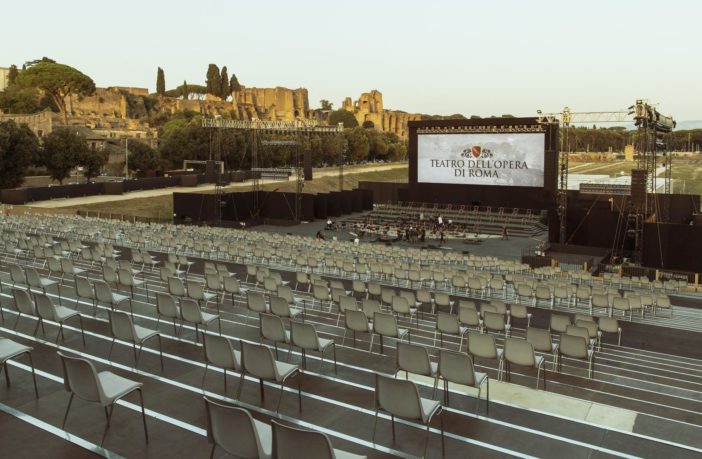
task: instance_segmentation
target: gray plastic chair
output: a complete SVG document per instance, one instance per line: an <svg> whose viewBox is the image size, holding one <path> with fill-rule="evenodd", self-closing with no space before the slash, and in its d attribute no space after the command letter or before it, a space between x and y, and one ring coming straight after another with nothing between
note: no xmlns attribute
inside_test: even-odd
<svg viewBox="0 0 702 459"><path fill-rule="evenodd" d="M436 342L437 334L439 334L441 347L443 347L443 334L445 333L459 337L460 337L458 349L462 349L462 345L465 335L469 329L461 325L457 316L439 311L436 316L434 339L433 345L436 346Z"/></svg>
<svg viewBox="0 0 702 459"><path fill-rule="evenodd" d="M249 289L242 288L239 282L236 278L232 277L225 277L223 285L225 292L230 294L231 298L232 306L234 306L235 302L235 295L241 295L247 292Z"/></svg>
<svg viewBox="0 0 702 459"><path fill-rule="evenodd" d="M440 402L421 398L416 384L411 381L392 378L376 374L374 403L375 407L375 416L372 441L375 445L378 416L381 411L386 412L391 415L392 438L394 444L395 438L395 417L422 422L426 427L424 449L422 457L426 457L430 424L434 415L443 413ZM441 423L442 454L444 450L444 437L443 416L440 416Z"/></svg>
<svg viewBox="0 0 702 459"><path fill-rule="evenodd" d="M264 339L274 342L276 360L278 357L278 343L290 346L291 342L290 332L286 330L281 317L277 315L266 313L262 313L259 315L260 321L259 328L260 342ZM288 360L290 355L291 347L289 347L288 354Z"/></svg>
<svg viewBox="0 0 702 459"><path fill-rule="evenodd" d="M197 302L197 301L187 298L181 298L181 313L183 321L193 324L195 326L196 342L199 342L199 326L201 325L206 329L209 325L211 323L216 320L218 322L219 332L221 336L221 320L219 315L203 312Z"/></svg>
<svg viewBox="0 0 702 459"><path fill-rule="evenodd" d="M399 328L398 326L396 317L388 313L377 312L374 314L373 329L374 333L379 335L380 349L381 355L384 351L384 337L394 338L400 341L405 337L411 342L410 332L409 329ZM370 348L372 352L372 344L374 335L371 335L371 344Z"/></svg>
<svg viewBox="0 0 702 459"><path fill-rule="evenodd" d="M93 284L95 291L96 303L107 303L113 310L123 302L128 301L129 302L130 310L133 314L131 298L128 296L113 292L110 286L104 281L100 280L96 280Z"/></svg>
<svg viewBox="0 0 702 459"><path fill-rule="evenodd" d="M265 300L265 297L261 293L249 291L247 294L247 308L251 311L258 314L261 313L267 313L271 311L268 305Z"/></svg>
<svg viewBox="0 0 702 459"><path fill-rule="evenodd" d="M337 363L335 342L331 339L320 338L315 327L311 324L307 324L293 321L291 324L291 340L293 345L299 347L302 352L302 366L306 369L306 357L307 351L316 351L320 353L320 374L324 361L324 354L327 349L332 348L334 363L334 373L337 374Z"/></svg>
<svg viewBox="0 0 702 459"><path fill-rule="evenodd" d="M419 319L417 313L418 309L417 309L416 305L409 303L408 299L402 296L393 296L391 300L391 309L394 314L400 314L409 316L409 324L411 325L412 318L416 316L417 326L419 326Z"/></svg>
<svg viewBox="0 0 702 459"><path fill-rule="evenodd" d="M34 317L38 316L35 304L27 290L12 287L11 290L15 307L18 312L18 316L12 329L16 329L23 314ZM33 332L33 336L35 336L38 330L39 325L44 324L38 319Z"/></svg>
<svg viewBox="0 0 702 459"><path fill-rule="evenodd" d="M585 337L568 334L562 334L559 346L559 372L562 367L562 356L564 356L576 359L585 360L588 364L588 378L594 378L594 351L588 348L587 340Z"/></svg>
<svg viewBox="0 0 702 459"><path fill-rule="evenodd" d="M207 434L208 442L212 444L210 459L214 457L215 450L217 445L233 456L248 459L267 459L271 457L272 439L272 432L270 426L253 418L249 412L242 408L223 404L217 401L204 397L207 415Z"/></svg>
<svg viewBox="0 0 702 459"><path fill-rule="evenodd" d="M134 356L134 364L137 368L142 351L144 343L155 336L158 340L161 369L164 369L163 359L161 335L158 331L139 326L134 324L130 315L120 311L108 311L109 315L111 335L113 336L108 355L108 360L110 359L116 339L128 342L132 345ZM137 353L137 345L139 348Z"/></svg>
<svg viewBox="0 0 702 459"><path fill-rule="evenodd" d="M161 318L172 319L173 325L174 335L178 335L176 324L176 319L182 320L182 316L179 307L176 303L174 298L170 294L159 292L156 294L157 318L156 330L158 328Z"/></svg>
<svg viewBox="0 0 702 459"><path fill-rule="evenodd" d="M431 361L428 351L425 346L400 342L397 344L396 361L396 378L398 373L404 370L407 380L409 373L435 378L438 367L438 363Z"/></svg>
<svg viewBox="0 0 702 459"><path fill-rule="evenodd" d="M536 383L536 388L538 389L540 376L544 362L544 358L535 354L534 349L531 343L523 339L513 338L506 338L504 349L504 372L508 382L511 378L511 364L520 366L534 368L537 370ZM543 373L543 389L546 390L546 372L544 368Z"/></svg>
<svg viewBox="0 0 702 459"><path fill-rule="evenodd" d="M478 358L496 360L498 364L497 370L499 379L504 361L502 349L497 348L495 337L489 334L468 333L468 352L473 359Z"/></svg>
<svg viewBox="0 0 702 459"><path fill-rule="evenodd" d="M31 267L25 267L26 278L30 288L35 288L41 290L45 295L47 287L56 286L58 297L59 295L59 304L61 300L60 286L59 282L52 280L48 278L44 278L39 275L35 268Z"/></svg>
<svg viewBox="0 0 702 459"><path fill-rule="evenodd" d="M367 457L365 456L357 455L340 450L334 449L328 437L323 433L315 431L293 427L283 425L274 419L271 420L272 432L272 457L279 459L307 459L311 458L318 459L359 459Z"/></svg>
<svg viewBox="0 0 702 459"><path fill-rule="evenodd" d="M267 380L280 385L280 392L276 408L276 414L279 410L282 398L284 385L288 378L298 375L298 407L301 412L301 378L299 375L299 367L295 365L289 364L275 360L272 350L268 346L254 344L241 341L242 365L241 381L237 397L239 399L244 385L246 373L254 377L259 379L261 400L265 399L263 380Z"/></svg>
<svg viewBox="0 0 702 459"><path fill-rule="evenodd" d="M439 380L443 380L444 404L449 406L449 383L453 383L476 388L478 392L476 404L476 415L479 408L483 384L487 385L486 398L486 415L489 414L489 377L486 373L476 372L471 357L464 353L441 349L439 355L439 359L437 372L434 384L434 390L432 398L435 398Z"/></svg>
<svg viewBox="0 0 702 459"><path fill-rule="evenodd" d="M143 287L146 293L147 298L147 302L150 301L149 291L147 282L144 280L139 280L134 278L134 275L131 269L120 268L118 271L119 284L126 286L130 288L131 295L133 298L135 288L139 288Z"/></svg>
<svg viewBox="0 0 702 459"><path fill-rule="evenodd" d="M270 312L275 315L281 318L286 318L290 320L293 320L299 317L304 321L304 317L303 310L298 308L290 307L288 300L280 296L271 295L270 300ZM285 286L286 289L290 287Z"/></svg>
<svg viewBox="0 0 702 459"><path fill-rule="evenodd" d="M204 334L204 341L205 367L200 388L204 388L207 372L210 365L216 366L223 369L224 389L225 395L227 391L227 370L233 371L241 373L242 368L240 352L234 349L230 340L225 337L208 334Z"/></svg>
<svg viewBox="0 0 702 459"><path fill-rule="evenodd" d="M599 349L601 350L602 340L602 334L607 333L616 333L618 337L617 341L617 345L621 346L622 329L619 325L617 318L605 317L600 317L598 321L599 334L598 341L599 345Z"/></svg>
<svg viewBox="0 0 702 459"><path fill-rule="evenodd" d="M56 343L58 343L59 337L65 338L63 331L63 325L65 321L74 317L78 317L80 326L83 344L85 347L85 337L82 317L78 311L66 307L54 305L50 297L44 294L35 294L35 304L42 330L44 330L44 320L49 320L58 323L59 327L56 338Z"/></svg>
<svg viewBox="0 0 702 459"><path fill-rule="evenodd" d="M542 329L531 327L526 329L526 338L527 342L531 343L536 352L552 354L552 370L555 371L556 369L558 354L558 345L553 343L551 333L546 329Z"/></svg>
<svg viewBox="0 0 702 459"><path fill-rule="evenodd" d="M74 396L89 402L97 402L104 408L107 421L100 444L101 447L104 442L116 402L132 392L137 391L140 399L143 424L146 441L148 444L148 435L142 389L143 384L122 377L108 371L97 372L92 363L86 359L71 357L59 352L62 362L64 377L64 387L71 394L63 420L61 428L65 430L65 426Z"/></svg>
<svg viewBox="0 0 702 459"><path fill-rule="evenodd" d="M15 342L9 339L0 337L0 370L4 369L5 373L6 385L9 389L11 385L8 364L7 366L7 361L26 354L30 363L35 392L35 395L38 399L38 391L34 366L31 354L32 348Z"/></svg>
<svg viewBox="0 0 702 459"><path fill-rule="evenodd" d="M551 314L550 318L549 327L549 331L562 334L566 333L568 325L571 325L571 320L569 316L557 314Z"/></svg>
<svg viewBox="0 0 702 459"><path fill-rule="evenodd" d="M217 295L209 292L205 292L202 286L199 282L192 280L187 280L187 296L199 302L203 302L203 307L207 307L208 302L213 299L217 302Z"/></svg>
<svg viewBox="0 0 702 459"><path fill-rule="evenodd" d="M339 297L338 304L338 310L337 321L336 326L339 326L340 320L343 313L347 310L358 310L358 305L356 301L355 297L343 295Z"/></svg>
<svg viewBox="0 0 702 459"><path fill-rule="evenodd" d="M351 330L353 337L353 346L356 347L356 332L363 332L372 335L373 331L373 325L369 321L364 311L360 310L347 309L344 311L345 319L345 331L342 346L345 342L346 336L348 331Z"/></svg>
<svg viewBox="0 0 702 459"><path fill-rule="evenodd" d="M83 299L89 300L92 304L93 308L93 315L96 316L97 312L95 293L94 289L90 282L87 278L75 276L76 292L76 301L75 305L77 307L80 300Z"/></svg>
<svg viewBox="0 0 702 459"><path fill-rule="evenodd" d="M504 314L499 313L495 312L485 311L483 314L483 324L485 328L489 331L504 333L505 338L509 337L510 335L511 324L507 323Z"/></svg>

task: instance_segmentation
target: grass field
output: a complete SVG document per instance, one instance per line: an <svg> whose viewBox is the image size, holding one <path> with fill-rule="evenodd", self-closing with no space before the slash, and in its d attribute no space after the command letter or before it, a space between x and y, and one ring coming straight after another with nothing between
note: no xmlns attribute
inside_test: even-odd
<svg viewBox="0 0 702 459"><path fill-rule="evenodd" d="M76 206L63 208L65 209L117 214L148 218L169 219L173 213L172 195L163 195L151 197ZM344 181L344 189L350 190L357 187L359 181L407 181L408 169L404 167L395 169L371 172L353 173L353 169L345 170ZM333 191L338 191L339 185L338 176L329 176L305 182L304 192L312 194L323 193ZM264 184L260 188L265 191L295 191L296 187L295 179L289 181ZM249 190L240 188L225 189L225 191L242 191ZM215 191L207 191L204 193L212 193Z"/></svg>

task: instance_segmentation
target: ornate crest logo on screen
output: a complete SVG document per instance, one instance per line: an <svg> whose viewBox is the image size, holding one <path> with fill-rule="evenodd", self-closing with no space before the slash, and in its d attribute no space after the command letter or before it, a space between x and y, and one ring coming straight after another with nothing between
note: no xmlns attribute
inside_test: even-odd
<svg viewBox="0 0 702 459"><path fill-rule="evenodd" d="M464 149L461 154L461 157L478 159L479 158L485 158L485 159L493 157L493 153L490 149L484 148L479 144L474 144L469 148Z"/></svg>

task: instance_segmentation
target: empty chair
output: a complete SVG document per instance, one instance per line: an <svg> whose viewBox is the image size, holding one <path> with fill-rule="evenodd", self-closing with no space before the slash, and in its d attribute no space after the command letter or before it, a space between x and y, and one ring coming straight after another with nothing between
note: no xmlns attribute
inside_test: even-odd
<svg viewBox="0 0 702 459"><path fill-rule="evenodd" d="M90 300L93 307L93 315L95 316L97 312L96 300L95 293L94 289L87 278L81 277L75 277L76 291L76 308L81 299Z"/></svg>
<svg viewBox="0 0 702 459"><path fill-rule="evenodd" d="M40 289L42 293L46 294L47 287L56 286L58 297L59 295L59 303L61 299L61 294L58 282L48 278L44 278L40 276L35 268L30 267L26 267L25 270L27 282L30 288Z"/></svg>
<svg viewBox="0 0 702 459"><path fill-rule="evenodd" d="M168 293L174 297L176 297L180 301L187 296L185 285L182 279L175 277L168 277Z"/></svg>
<svg viewBox="0 0 702 459"><path fill-rule="evenodd" d="M105 281L97 280L93 283L95 291L96 303L107 303L113 311L118 306L125 301L129 301L130 311L132 311L132 305L130 297L118 293L114 293L109 285Z"/></svg>
<svg viewBox="0 0 702 459"><path fill-rule="evenodd" d="M603 293L594 293L591 298L590 314L592 314L596 308L603 309L609 314L609 307L610 307L608 295Z"/></svg>
<svg viewBox="0 0 702 459"><path fill-rule="evenodd" d="M434 378L439 364L431 361L428 351L424 346L413 344L400 342L397 344L396 361L396 378L400 371L404 371L407 379L409 373Z"/></svg>
<svg viewBox="0 0 702 459"><path fill-rule="evenodd" d="M287 379L300 373L298 366L277 361L274 357L273 352L269 347L262 345L257 345L243 341L241 342L242 364L242 371L237 398L240 399L240 395L244 385L245 379L245 375L249 374L254 377L259 379L260 385L260 393L261 399L264 399L264 389L263 380L271 381L280 385L280 392L276 408L276 412L278 412L282 398L284 385ZM298 406L301 411L301 395L300 378L298 375Z"/></svg>
<svg viewBox="0 0 702 459"><path fill-rule="evenodd" d="M291 308L288 301L284 298L279 296L270 296L270 312L273 314L282 318L286 318L291 320L300 317L304 320L303 310L298 308Z"/></svg>
<svg viewBox="0 0 702 459"><path fill-rule="evenodd" d="M453 312L454 301L450 299L449 295L443 292L436 292L434 295L434 306L431 313L433 313L437 310L448 307L449 313Z"/></svg>
<svg viewBox="0 0 702 459"><path fill-rule="evenodd" d="M340 320L342 315L345 311L349 309L354 310L358 310L358 305L354 297L346 296L340 296L339 299L339 304L338 311L337 322L336 326L339 326Z"/></svg>
<svg viewBox="0 0 702 459"><path fill-rule="evenodd" d="M591 320L576 319L575 322L574 327L581 328L587 331L587 337L589 341L590 346L596 346L599 335L598 331L599 332L597 323Z"/></svg>
<svg viewBox="0 0 702 459"><path fill-rule="evenodd" d="M396 290L392 288L383 287L381 290L381 306L391 307L394 298L398 295Z"/></svg>
<svg viewBox="0 0 702 459"><path fill-rule="evenodd" d="M24 271L16 264L9 265L10 271L10 278L12 287L16 287L18 285L24 286L29 289L29 285L27 281L27 277Z"/></svg>
<svg viewBox="0 0 702 459"><path fill-rule="evenodd" d="M446 333L460 337L458 349L461 350L464 337L468 329L460 324L458 317L452 314L438 312L436 318L434 341L434 347L436 344L436 338L438 333L440 337L440 344L443 348L443 334Z"/></svg>
<svg viewBox="0 0 702 459"><path fill-rule="evenodd" d="M299 284L307 285L308 287L307 291L309 292L311 288L311 283L308 274L305 272L297 271L296 274L296 279L295 290L299 292L298 288Z"/></svg>
<svg viewBox="0 0 702 459"><path fill-rule="evenodd" d="M373 326L369 321L367 316L363 310L357 310L347 309L344 311L345 321L345 331L342 346L345 341L347 332L351 329L353 337L353 345L355 348L356 342L356 332L363 332L372 335L373 331Z"/></svg>
<svg viewBox="0 0 702 459"><path fill-rule="evenodd" d="M503 363L503 350L498 348L497 347L494 335L487 334L469 333L468 336L468 352L473 358L490 359L496 360L498 365L497 368L498 374L498 378L501 372Z"/></svg>
<svg viewBox="0 0 702 459"><path fill-rule="evenodd" d="M671 318L673 314L670 298L668 296L659 294L656 297L653 310L654 312L654 316L656 316L658 309L667 309L669 312Z"/></svg>
<svg viewBox="0 0 702 459"><path fill-rule="evenodd" d="M504 315L500 313L486 311L483 315L483 325L486 330L500 333L504 333L505 337L508 337L510 334L511 325L507 323Z"/></svg>
<svg viewBox="0 0 702 459"><path fill-rule="evenodd" d="M429 305L429 310L433 310L434 299L432 297L431 292L425 289L417 289L416 292L416 299L419 304L417 308L421 311L426 310L421 308L426 305Z"/></svg>
<svg viewBox="0 0 702 459"><path fill-rule="evenodd" d="M201 325L206 329L214 320L218 321L219 329L219 333L221 336L221 321L219 315L203 312L196 301L188 298L183 298L180 305L182 320L195 325L196 341L199 341L199 326Z"/></svg>
<svg viewBox="0 0 702 459"><path fill-rule="evenodd" d="M370 299L362 300L362 309L369 321L372 321L376 312L381 312L380 303L376 300Z"/></svg>
<svg viewBox="0 0 702 459"><path fill-rule="evenodd" d="M556 369L558 353L558 345L553 343L551 333L546 329L541 329L532 327L528 327L526 331L526 341L532 344L534 351L541 353L547 353L552 354L552 370L555 371Z"/></svg>
<svg viewBox="0 0 702 459"><path fill-rule="evenodd" d="M551 314L550 318L549 331L563 334L566 333L568 326L572 324L569 316L562 315L558 314Z"/></svg>
<svg viewBox="0 0 702 459"><path fill-rule="evenodd" d="M265 298L261 293L249 291L247 294L247 308L251 311L257 314L270 312L269 305L266 303Z"/></svg>
<svg viewBox="0 0 702 459"><path fill-rule="evenodd" d="M239 282L236 278L232 277L225 277L223 285L225 292L230 294L231 296L232 307L235 303L235 295L241 295L247 292L247 289L241 288Z"/></svg>
<svg viewBox="0 0 702 459"><path fill-rule="evenodd" d="M367 287L367 298L379 298L382 293L382 289L381 285L377 282L368 282Z"/></svg>
<svg viewBox="0 0 702 459"><path fill-rule="evenodd" d="M412 304L411 306L406 297L394 296L391 301L392 312L395 314L400 314L409 316L409 322L411 325L412 318L413 316L417 317L417 327L419 324L417 314L417 307Z"/></svg>
<svg viewBox="0 0 702 459"><path fill-rule="evenodd" d="M120 268L118 271L118 277L120 285L128 286L130 288L131 296L134 297L134 289L137 288L143 287L146 293L147 301L150 301L148 286L145 280L139 280L135 279L131 269Z"/></svg>
<svg viewBox="0 0 702 459"><path fill-rule="evenodd" d="M380 352L384 353L384 337L389 337L397 339L400 341L405 337L407 337L409 343L411 341L409 329L398 328L397 319L393 315L388 313L376 312L374 315L373 329L374 333L379 335L380 347ZM371 337L371 343L370 350L372 351L373 334Z"/></svg>
<svg viewBox="0 0 702 459"><path fill-rule="evenodd" d="M476 403L476 414L479 407L483 383L487 386L486 399L486 415L489 411L489 378L486 373L476 372L471 357L464 353L441 349L439 354L439 358L437 372L434 384L433 398L435 397L439 381L443 379L444 404L449 406L449 383L453 383L476 388L478 391Z"/></svg>
<svg viewBox="0 0 702 459"><path fill-rule="evenodd" d="M182 320L182 316L179 307L172 296L166 293L159 292L156 294L157 306L157 319L156 330L162 317L168 319L172 319L174 334L177 335L176 320Z"/></svg>
<svg viewBox="0 0 702 459"><path fill-rule="evenodd" d="M37 316L37 312L35 304L27 290L21 290L13 287L11 290L15 307L18 313L18 316L12 329L16 329L19 323L22 314L35 317ZM32 334L36 335L39 325L43 323L38 319Z"/></svg>
<svg viewBox="0 0 702 459"><path fill-rule="evenodd" d="M63 326L64 322L74 317L78 317L81 330L81 334L84 347L85 345L85 337L82 319L82 317L78 311L66 307L54 305L50 297L44 294L36 294L35 296L36 308L42 329L44 329L44 320L49 320L59 324L59 328L57 332L56 343L58 343L59 337L65 338L63 334Z"/></svg>
<svg viewBox="0 0 702 459"><path fill-rule="evenodd" d="M203 307L207 307L208 302L214 298L216 302L217 295L215 294L204 291L203 287L199 282L188 279L187 282L187 296L190 298L199 302L203 302Z"/></svg>
<svg viewBox="0 0 702 459"><path fill-rule="evenodd" d="M626 317L628 311L629 320L631 320L632 314L630 306L629 298L625 298L617 296L613 298L612 305L613 314L615 310L616 311L621 311L622 315Z"/></svg>
<svg viewBox="0 0 702 459"><path fill-rule="evenodd" d="M303 429L284 425L273 419L271 420L272 432L272 457L279 459L306 459L310 458L321 459L361 459L366 457L334 449L328 437L323 433L311 430Z"/></svg>
<svg viewBox="0 0 702 459"><path fill-rule="evenodd" d="M244 458L257 458L266 459L271 457L271 427L264 423L253 418L247 410L234 406L226 405L208 398L204 397L207 415L207 434L208 442L212 443L210 458L214 458L214 453L217 446L234 456Z"/></svg>
<svg viewBox="0 0 702 459"><path fill-rule="evenodd" d="M290 346L291 342L290 332L286 330L281 317L273 314L261 313L260 315L259 334L261 343L265 339L273 342L274 344L276 359L278 356L278 343ZM289 354L291 349L289 348Z"/></svg>
<svg viewBox="0 0 702 459"><path fill-rule="evenodd" d="M510 364L533 368L537 369L536 386L538 390L539 382L539 377L541 373L544 362L544 358L535 354L532 344L526 340L514 338L506 338L504 348L504 364L503 366L507 381L510 380L511 373ZM543 373L543 389L546 390L546 372L544 368Z"/></svg>
<svg viewBox="0 0 702 459"><path fill-rule="evenodd" d="M74 396L89 402L98 402L105 410L107 421L100 444L102 447L109 426L116 402L134 391L138 391L141 407L143 424L146 441L148 444L148 435L142 389L142 383L129 380L108 371L97 372L92 363L86 359L70 357L58 351L62 361L64 377L64 387L71 394L61 427L64 430Z"/></svg>
<svg viewBox="0 0 702 459"><path fill-rule="evenodd" d="M587 338L581 336L577 336L569 334L562 334L560 339L558 365L560 371L562 364L562 356L564 356L576 359L581 359L587 361L588 365L588 378L594 378L594 351L588 348Z"/></svg>
<svg viewBox="0 0 702 459"><path fill-rule="evenodd" d="M516 292L517 300L526 302L535 305L536 301L533 290L531 286L525 283L520 283L515 287L517 287Z"/></svg>
<svg viewBox="0 0 702 459"><path fill-rule="evenodd" d="M31 354L32 348L15 342L6 338L0 337L0 372L3 368L5 372L6 386L9 388L11 384L9 373L9 368L7 364L8 360L10 360L20 356L26 354L30 364L34 386L35 395L38 399L38 392L36 380L35 369Z"/></svg>
<svg viewBox="0 0 702 459"><path fill-rule="evenodd" d="M618 323L617 319L609 317L600 317L598 321L599 336L598 339L600 349L601 349L602 339L602 335L605 333L617 333L617 345L621 346L621 340L622 330Z"/></svg>
<svg viewBox="0 0 702 459"><path fill-rule="evenodd" d="M442 410L441 404L437 401L422 399L414 382L405 380L391 378L376 374L374 403L375 407L375 417L372 442L375 443L378 415L381 410L391 415L392 438L395 442L395 417L421 422L427 428L426 432L424 449L422 457L426 457L430 424L434 415L441 414ZM442 453L444 444L443 431L443 417L441 423Z"/></svg>
<svg viewBox="0 0 702 459"><path fill-rule="evenodd" d="M61 270L64 274L68 274L74 276L79 275L85 272L85 270L80 268L75 267L72 260L67 258L60 259Z"/></svg>
<svg viewBox="0 0 702 459"><path fill-rule="evenodd" d="M473 327L478 331L482 333L483 327L483 320L477 310L467 307L459 307L458 316L459 323L467 327Z"/></svg>
<svg viewBox="0 0 702 459"><path fill-rule="evenodd" d="M551 293L551 289L546 285L537 285L534 295L534 301L536 305L540 301L544 301L548 304L551 309L553 309L554 303L554 298Z"/></svg>
<svg viewBox="0 0 702 459"><path fill-rule="evenodd" d="M320 303L320 311L323 306L324 302L328 302L329 306L329 312L331 312L332 306L332 300L327 286L320 284L313 284L313 306L314 304L314 300L318 300Z"/></svg>
<svg viewBox="0 0 702 459"><path fill-rule="evenodd" d="M241 373L242 364L241 363L241 354L233 348L231 341L225 337L216 335L205 334L203 339L205 359L205 367L200 388L204 388L207 372L210 365L222 368L223 372L224 388L225 395L227 391L227 370L233 371Z"/></svg>
<svg viewBox="0 0 702 459"><path fill-rule="evenodd" d="M510 307L510 318L521 319L527 319L527 329L530 325L532 314L528 310L527 306L520 304L512 304Z"/></svg>
<svg viewBox="0 0 702 459"><path fill-rule="evenodd" d="M139 359L141 355L144 343L150 339L156 337L159 344L159 352L161 368L163 369L163 358L161 336L158 331L135 325L132 320L131 316L123 312L117 311L108 311L109 315L111 333L113 337L108 355L108 360L110 359L116 338L127 342L132 345L134 356L134 366L138 366ZM139 348L137 353L137 345Z"/></svg>
<svg viewBox="0 0 702 459"><path fill-rule="evenodd" d="M320 353L320 374L324 361L324 354L326 350L331 348L334 361L334 372L337 373L337 363L335 342L331 339L320 338L314 325L298 322L291 322L291 340L293 345L300 348L302 352L302 362L303 368L306 368L306 359L308 351L315 351Z"/></svg>

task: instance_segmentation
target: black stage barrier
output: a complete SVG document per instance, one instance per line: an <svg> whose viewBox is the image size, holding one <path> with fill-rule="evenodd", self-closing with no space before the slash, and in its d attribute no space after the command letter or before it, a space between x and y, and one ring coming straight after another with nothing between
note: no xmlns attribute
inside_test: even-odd
<svg viewBox="0 0 702 459"><path fill-rule="evenodd" d="M697 272L702 272L702 226L698 226L686 224L660 223L644 223L644 243L643 264L648 267Z"/></svg>
<svg viewBox="0 0 702 459"><path fill-rule="evenodd" d="M328 207L328 194L324 193L321 193L314 196L314 215L316 219L326 219L328 216L327 205Z"/></svg>

